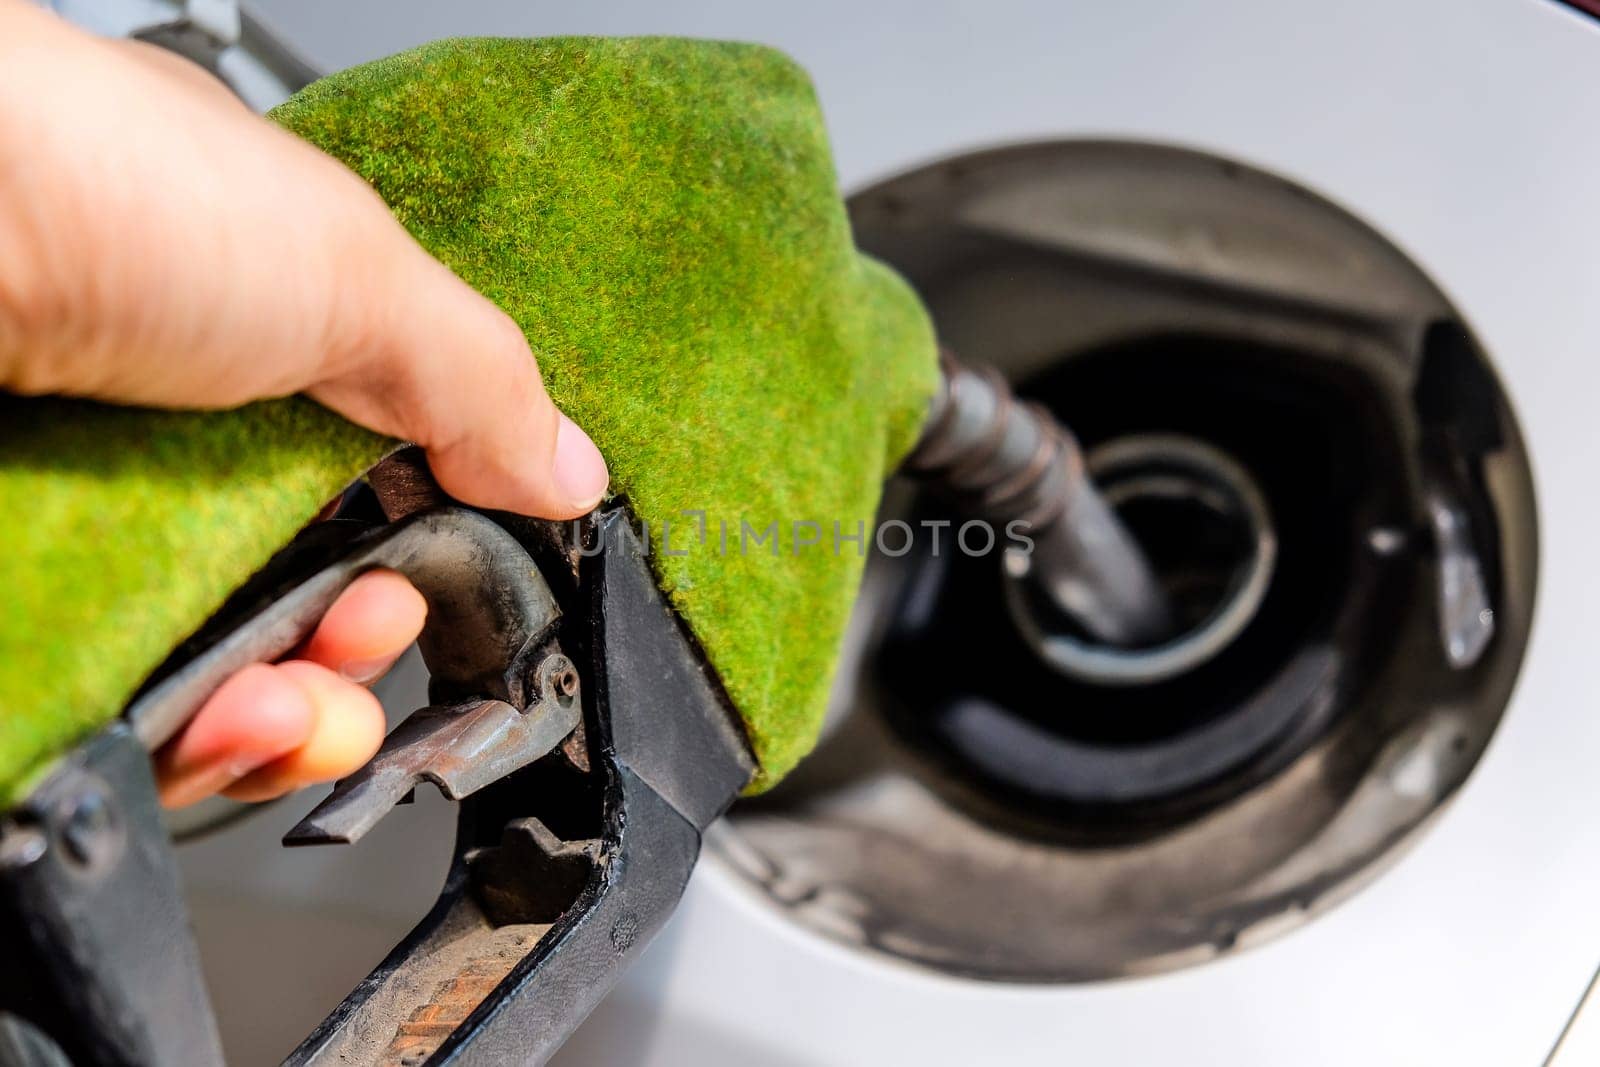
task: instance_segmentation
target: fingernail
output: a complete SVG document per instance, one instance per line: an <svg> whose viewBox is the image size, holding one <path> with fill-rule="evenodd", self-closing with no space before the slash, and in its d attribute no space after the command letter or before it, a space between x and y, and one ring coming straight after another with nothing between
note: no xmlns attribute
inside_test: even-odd
<svg viewBox="0 0 1600 1067"><path fill-rule="evenodd" d="M222 760L204 764L181 774L176 781L167 783L161 790L160 798L163 806L169 809L182 808L218 793L277 757L264 757L255 759Z"/></svg>
<svg viewBox="0 0 1600 1067"><path fill-rule="evenodd" d="M344 679L363 686L375 680L384 673L394 661L394 655L375 658L349 661L340 665L338 672Z"/></svg>
<svg viewBox="0 0 1600 1067"><path fill-rule="evenodd" d="M562 413L559 417L553 469L553 479L557 488L566 498L574 509L587 512L600 502L608 483L609 477L605 462L598 449L589 437Z"/></svg>

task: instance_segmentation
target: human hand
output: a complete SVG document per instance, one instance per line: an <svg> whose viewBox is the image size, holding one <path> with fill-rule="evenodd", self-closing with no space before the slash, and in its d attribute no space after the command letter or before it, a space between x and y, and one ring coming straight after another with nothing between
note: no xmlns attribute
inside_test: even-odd
<svg viewBox="0 0 1600 1067"><path fill-rule="evenodd" d="M213 410L300 391L370 429L421 444L443 489L468 503L552 518L576 517L597 504L608 481L604 461L587 436L553 407L524 338L511 319L420 249L366 184L337 162L251 113L201 68L148 45L90 37L25 2L0 0L0 389L25 395L62 394L151 406ZM363 688L415 638L427 608L399 575L373 573L352 584L292 662L249 667L227 682L156 761L164 802L175 806L217 791L256 800L355 769L375 751L384 729L377 701Z"/></svg>

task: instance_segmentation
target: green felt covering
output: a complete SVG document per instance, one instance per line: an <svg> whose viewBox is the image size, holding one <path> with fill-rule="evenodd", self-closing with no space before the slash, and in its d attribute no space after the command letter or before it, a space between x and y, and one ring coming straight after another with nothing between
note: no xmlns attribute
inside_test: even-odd
<svg viewBox="0 0 1600 1067"><path fill-rule="evenodd" d="M526 331L556 402L590 432L610 462L614 485L651 524L658 577L706 650L743 716L769 785L812 747L862 560L854 544L833 545L833 523L847 536L874 514L883 478L914 440L936 380L932 327L906 284L853 249L816 100L804 72L767 48L679 39L584 39L446 41L326 78L277 110L275 119L345 161L373 184L422 244L512 315ZM340 488L389 447L303 399L260 404L224 414L172 414L0 397L0 590L0 800L13 796L59 752L115 715L150 669ZM778 522L781 546L738 544L741 521L759 532ZM822 543L796 546L795 523L818 523ZM710 534L701 545L684 510L705 511ZM660 551L661 523L674 524L671 557Z"/></svg>

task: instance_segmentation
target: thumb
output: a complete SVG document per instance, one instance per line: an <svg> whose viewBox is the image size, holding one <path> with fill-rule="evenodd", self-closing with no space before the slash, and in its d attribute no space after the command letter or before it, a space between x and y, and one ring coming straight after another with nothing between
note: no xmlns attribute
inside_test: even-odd
<svg viewBox="0 0 1600 1067"><path fill-rule="evenodd" d="M426 451L432 472L445 491L468 504L561 520L584 514L600 502L609 480L604 458L587 435L555 407L544 388L533 354L515 321L412 243L410 253L390 262L401 277L376 291L392 295L367 315L368 321L345 347L351 358L331 361L345 370L307 389L310 396L362 425L418 444Z"/></svg>

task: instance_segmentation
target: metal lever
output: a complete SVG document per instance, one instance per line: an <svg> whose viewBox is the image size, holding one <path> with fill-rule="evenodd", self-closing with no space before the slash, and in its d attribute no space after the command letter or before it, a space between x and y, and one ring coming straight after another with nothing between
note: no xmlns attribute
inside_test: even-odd
<svg viewBox="0 0 1600 1067"><path fill-rule="evenodd" d="M561 614L550 589L523 548L506 531L482 515L446 507L412 517L358 540L342 557L275 598L236 629L141 694L124 714L136 735L152 750L177 733L227 677L248 664L281 658L305 639L341 591L365 571L381 567L400 571L428 600L428 624L419 643L442 703L466 696L485 697L530 707L527 690L539 680L526 668L531 658L548 645Z"/></svg>
<svg viewBox="0 0 1600 1067"><path fill-rule="evenodd" d="M473 700L450 707L429 706L412 714L386 738L379 752L357 772L339 781L331 794L282 838L284 846L354 843L419 784L432 781L446 798L457 801L534 762L560 744L581 722L578 673L567 656L555 652L542 660L536 670L538 699L525 712L502 700Z"/></svg>

